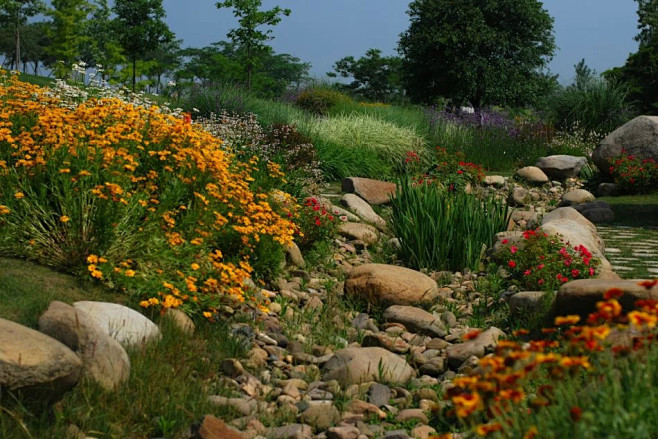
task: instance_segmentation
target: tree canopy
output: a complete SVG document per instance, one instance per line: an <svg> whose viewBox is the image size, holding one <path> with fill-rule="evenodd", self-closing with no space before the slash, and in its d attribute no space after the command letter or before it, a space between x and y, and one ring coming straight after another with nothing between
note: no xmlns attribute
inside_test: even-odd
<svg viewBox="0 0 658 439"><path fill-rule="evenodd" d="M450 98L457 104L468 101L476 107L492 104L504 104L519 105L530 103L548 87L552 77L542 71L552 57L555 47L553 31L553 20L539 0L413 0L409 6L410 26L401 36L398 49L403 57L403 77L408 95L415 101L429 103L440 97Z"/></svg>
<svg viewBox="0 0 658 439"><path fill-rule="evenodd" d="M643 114L658 114L658 36L657 32L658 26L658 0L635 0L638 4L638 25L639 33L635 38L639 45L637 52L630 54L624 66L612 69L604 73L604 77L624 82L629 88L629 97Z"/></svg>
<svg viewBox="0 0 658 439"><path fill-rule="evenodd" d="M263 26L274 26L281 21L281 15L289 16L291 11L277 6L269 10L261 11L262 0L224 0L215 4L219 8L234 8L234 17L238 18L239 27L231 30L227 35L230 39L240 50L246 74L246 83L247 89L251 89L253 73L259 66L259 61L263 51L267 51L269 47L264 43L272 38L272 29L263 30L259 29Z"/></svg>
<svg viewBox="0 0 658 439"><path fill-rule="evenodd" d="M352 56L348 56L341 59L334 64L334 71L326 74L331 77L351 78L352 82L343 86L349 91L362 96L367 99L377 101L387 101L397 96L402 92L401 73L401 58L393 56L383 56L380 49L369 49L363 57L356 59Z"/></svg>

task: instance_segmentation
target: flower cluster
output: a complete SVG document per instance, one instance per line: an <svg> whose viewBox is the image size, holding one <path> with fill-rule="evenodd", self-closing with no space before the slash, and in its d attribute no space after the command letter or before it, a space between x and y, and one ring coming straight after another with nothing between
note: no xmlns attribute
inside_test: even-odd
<svg viewBox="0 0 658 439"><path fill-rule="evenodd" d="M86 261L88 275L143 298L142 306L180 307L189 312L210 312L228 298L245 301L243 281L251 275L259 244L265 237L282 246L292 242L295 224L277 213L276 200L254 188L252 173L258 162L255 158L243 164L222 146L222 141L194 124L185 123L181 118L165 114L156 106L140 107L115 99L93 99L73 105L66 105L50 91L22 82L16 77L0 73L0 239L3 251L64 269L75 270ZM280 178L280 173L274 165L267 172Z"/></svg>
<svg viewBox="0 0 658 439"><path fill-rule="evenodd" d="M493 355L487 356L480 361L480 367L468 375L455 378L445 395L450 404L444 411L443 417L456 419L461 423L471 427L480 436L487 436L497 432L506 437L536 438L538 434L536 426L532 426L517 436L512 433L519 426L512 420L521 413L527 419L550 406L559 405L563 403L555 394L556 383L567 377L590 377L598 381L602 378L597 368L606 366L610 361L609 355L616 357L627 356L644 350L656 341L655 327L658 320L658 300L640 300L635 303L636 309L624 315L619 299L624 292L614 287L605 293L603 299L596 304L596 310L587 317L585 324L577 326L581 319L577 314L555 318L555 326L541 331L551 337L540 340L518 341L500 340ZM567 415L573 423L582 421L583 409L578 406L567 406ZM609 337L612 331L629 331L632 336L630 340ZM639 282L648 291L658 285L658 279ZM514 332L515 337L526 337L529 331L521 329ZM452 435L438 435L446 438Z"/></svg>
<svg viewBox="0 0 658 439"><path fill-rule="evenodd" d="M531 290L553 291L557 289L564 283L577 279L582 279L594 277L600 261L594 257L588 249L582 245L571 247L568 243L564 243L559 237L551 236L537 230L526 230L523 235L524 240L516 245L512 244L506 238L502 242L505 246L499 257L504 261L512 279L523 288Z"/></svg>
<svg viewBox="0 0 658 439"><path fill-rule="evenodd" d="M310 197L305 200L302 207L297 212L298 217L295 222L299 225L298 234L298 241L300 248L308 248L318 241L323 241L332 238L335 234L339 219L329 210L327 206L314 197Z"/></svg>
<svg viewBox="0 0 658 439"><path fill-rule="evenodd" d="M642 159L628 153L626 149L622 149L620 156L611 159L611 163L609 168L609 172L621 191L628 193L635 193L653 190L658 186L658 164L653 158L646 158Z"/></svg>

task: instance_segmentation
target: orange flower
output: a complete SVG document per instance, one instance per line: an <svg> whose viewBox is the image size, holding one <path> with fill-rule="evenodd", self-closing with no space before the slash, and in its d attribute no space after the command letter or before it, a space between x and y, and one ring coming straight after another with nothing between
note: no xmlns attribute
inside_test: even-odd
<svg viewBox="0 0 658 439"><path fill-rule="evenodd" d="M560 316L556 317L554 323L556 326L569 325L573 325L579 322L580 320L580 316L576 315L568 315L566 316Z"/></svg>
<svg viewBox="0 0 658 439"><path fill-rule="evenodd" d="M492 433L502 431L503 428L501 424L496 422L492 422L494 423L484 424L478 425L475 429L476 433L481 436L487 436L491 434Z"/></svg>
<svg viewBox="0 0 658 439"><path fill-rule="evenodd" d="M60 218L59 218L62 223L66 223L70 221L70 217L69 217L65 215L64 216L60 216Z"/></svg>
<svg viewBox="0 0 658 439"><path fill-rule="evenodd" d="M650 289L657 285L658 285L658 279L655 279L651 280L645 280L638 283L638 285L639 285L647 289Z"/></svg>
<svg viewBox="0 0 658 439"><path fill-rule="evenodd" d="M631 323L637 326L646 326L650 328L655 327L658 320L657 316L640 311L632 311L628 313L628 318Z"/></svg>
<svg viewBox="0 0 658 439"><path fill-rule="evenodd" d="M479 336L479 335L482 331L478 329L479 330L474 330L468 333L467 333L463 336L463 340L471 340Z"/></svg>
<svg viewBox="0 0 658 439"><path fill-rule="evenodd" d="M538 434L538 430L536 426L531 426L529 430L524 434L523 439L534 439L536 438Z"/></svg>
<svg viewBox="0 0 658 439"><path fill-rule="evenodd" d="M617 317L621 314L622 308L618 301L615 299L609 299L604 302L597 302L596 307L597 305L598 315L605 320L611 320Z"/></svg>
<svg viewBox="0 0 658 439"><path fill-rule="evenodd" d="M458 417L463 418L468 416L474 412L482 408L482 400L480 395L476 392L469 394L464 394L453 397L452 401L455 407L455 410Z"/></svg>

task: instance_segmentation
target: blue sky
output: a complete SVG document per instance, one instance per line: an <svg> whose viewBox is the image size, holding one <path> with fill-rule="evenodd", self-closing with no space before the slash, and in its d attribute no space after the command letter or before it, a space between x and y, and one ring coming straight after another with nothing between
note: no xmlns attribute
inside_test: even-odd
<svg viewBox="0 0 658 439"><path fill-rule="evenodd" d="M368 48L379 48L386 54L394 54L399 34L408 28L407 0L263 0L263 7L268 8L277 5L291 9L291 16L285 17L274 30L275 39L270 43L277 52L289 53L312 64L312 74L318 77L325 77L325 73L331 70L334 62L348 54L359 58ZM636 51L637 43L632 39L637 32L636 3L632 0L552 0L545 3L545 7L555 19L555 33L558 50L550 66L552 72L559 74L561 83L569 83L573 77L573 66L584 57L590 67L600 72L624 63L629 53ZM229 9L217 10L214 0L164 0L168 25L187 46L200 47L226 38L226 34L236 23Z"/></svg>

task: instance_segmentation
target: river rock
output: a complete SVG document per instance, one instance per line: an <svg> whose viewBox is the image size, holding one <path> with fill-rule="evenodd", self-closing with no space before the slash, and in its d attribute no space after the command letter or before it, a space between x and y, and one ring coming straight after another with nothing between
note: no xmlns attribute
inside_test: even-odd
<svg viewBox="0 0 658 439"><path fill-rule="evenodd" d="M481 358L487 353L491 352L498 345L498 339L505 336L504 332L494 326L482 332L472 339L459 343L448 346L446 350L447 360L450 367L456 370L466 360L470 357L474 356Z"/></svg>
<svg viewBox="0 0 658 439"><path fill-rule="evenodd" d="M431 306L439 299L438 286L434 280L422 273L403 267L381 264L365 264L353 269L350 273L345 283L345 291L347 295L359 297L377 305L410 305Z"/></svg>
<svg viewBox="0 0 658 439"><path fill-rule="evenodd" d="M595 199L594 195L588 191L584 189L575 189L565 193L563 196L562 203L563 206L567 206L585 203L593 202Z"/></svg>
<svg viewBox="0 0 658 439"><path fill-rule="evenodd" d="M336 380L345 388L351 385L371 381L384 382L394 384L403 384L409 381L414 375L414 371L405 360L389 351L378 347L353 347L340 350L334 354L324 366L323 371L323 381Z"/></svg>
<svg viewBox="0 0 658 439"><path fill-rule="evenodd" d="M537 184L543 184L548 182L549 180L548 176L539 168L535 166L527 166L516 171L515 176L530 183Z"/></svg>
<svg viewBox="0 0 658 439"><path fill-rule="evenodd" d="M338 232L340 235L352 240L361 240L367 245L375 244L379 238L379 233L375 228L367 224L351 222L343 222L338 227Z"/></svg>

